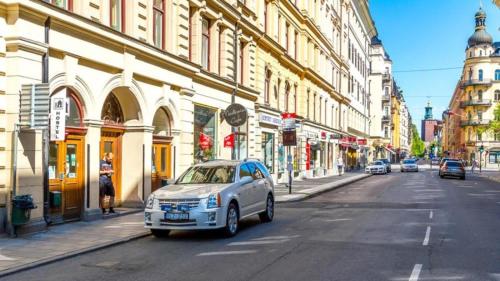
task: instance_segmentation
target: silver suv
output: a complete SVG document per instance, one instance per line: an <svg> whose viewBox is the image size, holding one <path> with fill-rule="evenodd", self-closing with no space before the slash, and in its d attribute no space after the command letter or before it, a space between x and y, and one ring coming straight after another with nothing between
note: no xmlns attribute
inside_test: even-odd
<svg viewBox="0 0 500 281"><path fill-rule="evenodd" d="M269 172L261 162L254 160L235 161L231 160L214 160L205 163L194 165L184 172L174 184L165 186L152 193L148 198L145 210L145 228L149 228L154 236L160 237L167 236L171 230L223 229L227 236L233 236L239 231L239 221L247 217L258 214L262 222L271 222L274 215L274 184Z"/></svg>

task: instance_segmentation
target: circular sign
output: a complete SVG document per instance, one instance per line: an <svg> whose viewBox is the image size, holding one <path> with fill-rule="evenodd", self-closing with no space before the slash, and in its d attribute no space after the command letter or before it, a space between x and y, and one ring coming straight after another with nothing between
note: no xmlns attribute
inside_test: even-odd
<svg viewBox="0 0 500 281"><path fill-rule="evenodd" d="M238 127L244 125L246 122L248 117L248 113L245 107L244 107L240 104L235 103L228 106L224 113L224 117L228 124L234 127Z"/></svg>

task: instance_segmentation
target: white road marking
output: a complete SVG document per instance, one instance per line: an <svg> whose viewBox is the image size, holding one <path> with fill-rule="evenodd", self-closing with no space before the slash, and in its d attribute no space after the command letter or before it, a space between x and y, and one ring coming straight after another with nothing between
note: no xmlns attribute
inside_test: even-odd
<svg viewBox="0 0 500 281"><path fill-rule="evenodd" d="M495 194L486 194L472 193L468 193L469 196L481 196L479 197L484 196L495 196Z"/></svg>
<svg viewBox="0 0 500 281"><path fill-rule="evenodd" d="M500 193L500 190L487 190L483 192L490 193Z"/></svg>
<svg viewBox="0 0 500 281"><path fill-rule="evenodd" d="M263 237L252 239L250 239L254 241L265 240L274 240L287 239L291 239L300 237L300 235L294 235L290 236L271 236Z"/></svg>
<svg viewBox="0 0 500 281"><path fill-rule="evenodd" d="M122 222L124 223L120 223L120 225L142 225L145 223L143 222Z"/></svg>
<svg viewBox="0 0 500 281"><path fill-rule="evenodd" d="M431 228L430 226L427 226L426 234L422 245L425 246L427 246L428 245L430 236Z"/></svg>
<svg viewBox="0 0 500 281"><path fill-rule="evenodd" d="M210 252L206 252L198 254L196 255L199 256L207 256L226 255L234 255L253 254L258 252L255 250L243 250L239 251L226 251Z"/></svg>
<svg viewBox="0 0 500 281"><path fill-rule="evenodd" d="M228 246L240 246L257 245L276 244L280 244L291 240L289 239L282 239L280 240L266 240L252 241L234 242L228 244Z"/></svg>
<svg viewBox="0 0 500 281"><path fill-rule="evenodd" d="M331 222L346 221L350 221L353 219L344 218L340 218L342 219L328 219L323 221L327 222Z"/></svg>
<svg viewBox="0 0 500 281"><path fill-rule="evenodd" d="M412 273L409 279L409 281L418 281L421 269L422 269L422 264L415 264L414 268L413 269Z"/></svg>
<svg viewBox="0 0 500 281"><path fill-rule="evenodd" d="M16 259L8 257L4 255L0 254L0 261L12 261L16 260Z"/></svg>
<svg viewBox="0 0 500 281"><path fill-rule="evenodd" d="M414 192L444 192L444 190L438 189L421 189L417 190L414 190Z"/></svg>
<svg viewBox="0 0 500 281"><path fill-rule="evenodd" d="M118 225L112 225L108 226L103 227L105 228L122 228L122 226Z"/></svg>
<svg viewBox="0 0 500 281"><path fill-rule="evenodd" d="M433 211L431 210L429 215L429 219L431 219L432 221L433 217Z"/></svg>

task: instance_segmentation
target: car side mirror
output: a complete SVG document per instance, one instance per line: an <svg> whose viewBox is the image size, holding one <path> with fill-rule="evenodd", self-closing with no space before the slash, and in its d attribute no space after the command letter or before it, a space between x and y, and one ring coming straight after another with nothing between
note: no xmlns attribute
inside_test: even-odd
<svg viewBox="0 0 500 281"><path fill-rule="evenodd" d="M251 183L252 181L253 183L253 178L250 176L245 176L241 178L240 181L240 182L242 185Z"/></svg>

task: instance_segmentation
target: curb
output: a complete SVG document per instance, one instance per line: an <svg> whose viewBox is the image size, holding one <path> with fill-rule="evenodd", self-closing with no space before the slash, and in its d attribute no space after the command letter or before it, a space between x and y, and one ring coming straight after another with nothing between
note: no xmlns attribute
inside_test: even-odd
<svg viewBox="0 0 500 281"><path fill-rule="evenodd" d="M306 189L301 192L307 191L304 193L294 194L277 196L275 203L285 203L298 202L306 199L311 198L326 192L337 189L344 186L367 178L373 175L370 174L363 174L356 176L343 180L337 181L333 183L329 183L318 186L311 189Z"/></svg>
<svg viewBox="0 0 500 281"><path fill-rule="evenodd" d="M95 251L117 245L121 244L141 238L146 237L151 235L151 232L149 230L137 234L122 238L116 240L101 244L73 251L67 253L52 257L43 259L27 264L7 269L0 272L0 278L17 273L31 269L36 267L48 264L73 257L83 254Z"/></svg>

